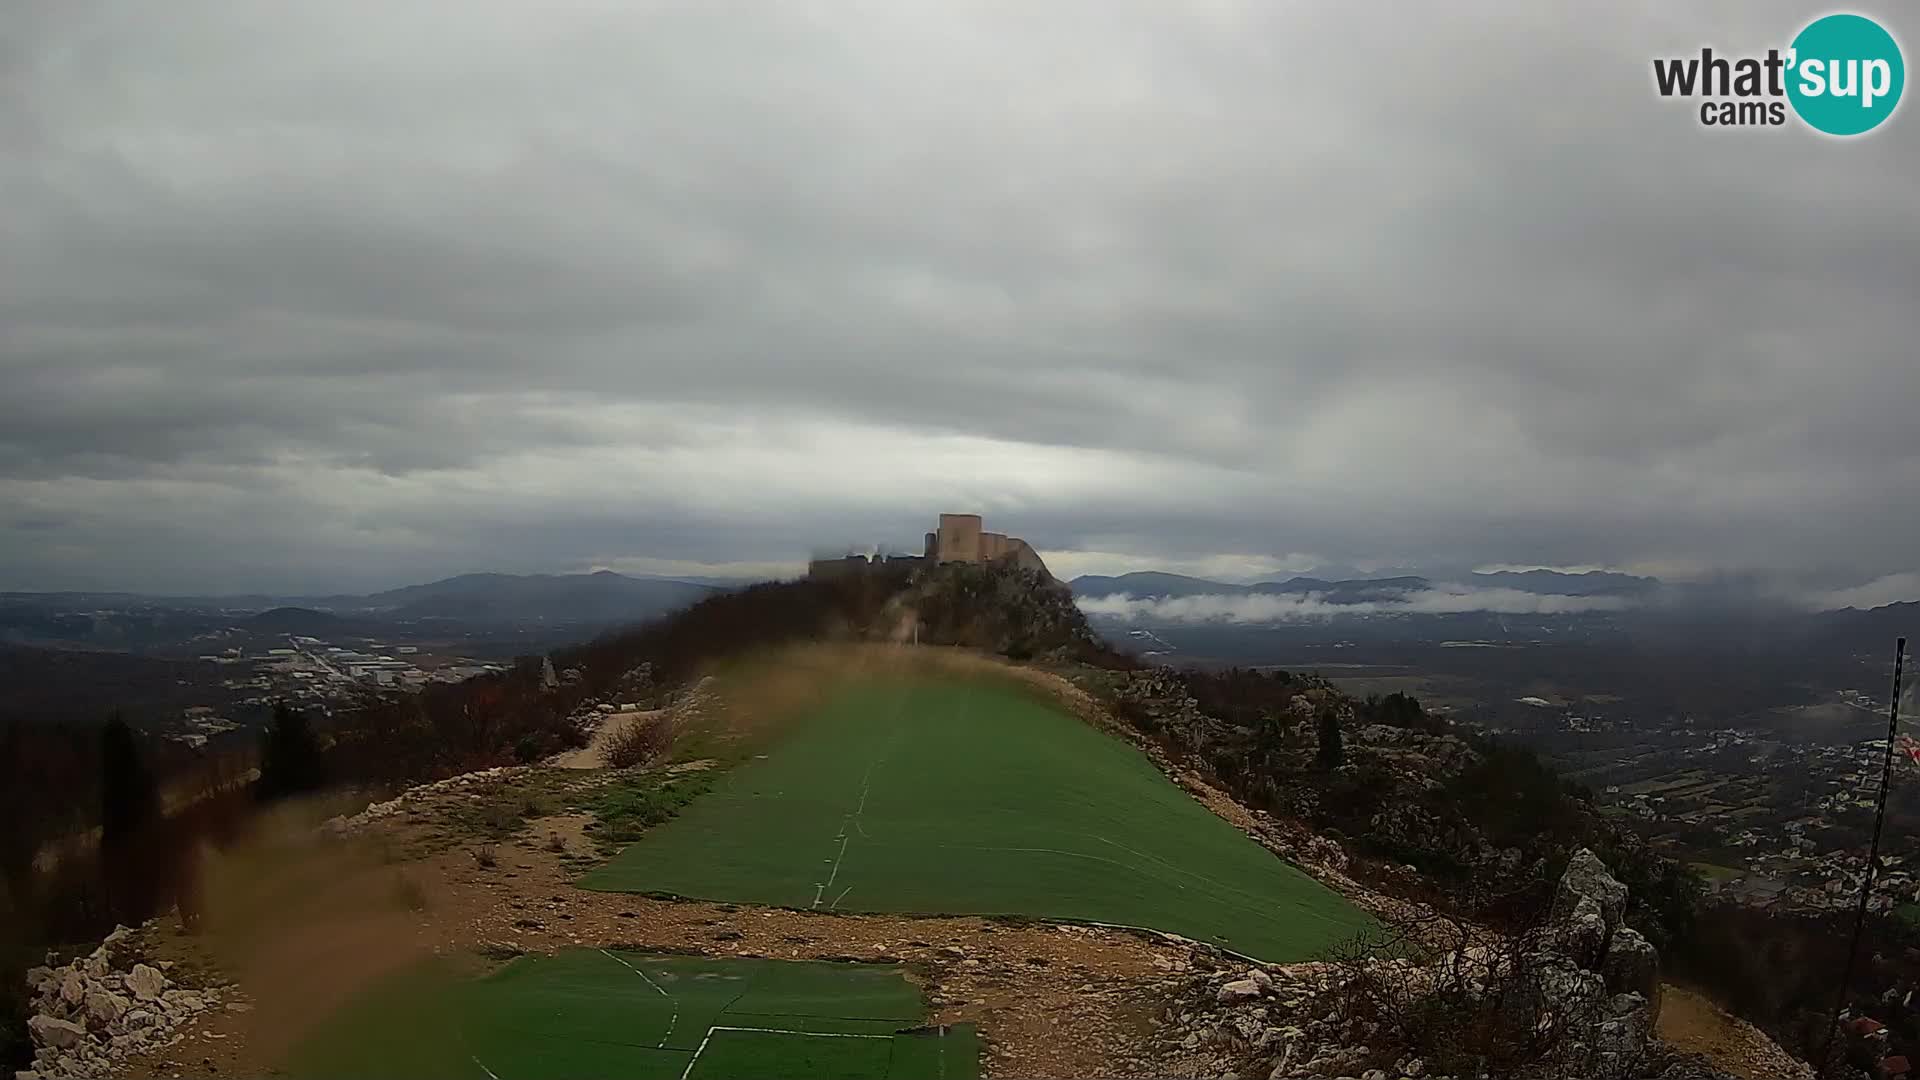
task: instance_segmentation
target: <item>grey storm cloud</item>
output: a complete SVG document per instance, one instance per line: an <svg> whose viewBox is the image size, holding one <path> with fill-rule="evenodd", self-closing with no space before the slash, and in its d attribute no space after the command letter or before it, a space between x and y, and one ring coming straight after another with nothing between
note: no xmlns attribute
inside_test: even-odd
<svg viewBox="0 0 1920 1080"><path fill-rule="evenodd" d="M1652 57L1783 45L1808 16L1790 4L1501 5L1467 10L1142 0L781 3L64 3L17 4L0 32L0 588L367 588L467 569L777 573L819 546L913 542L938 509L970 509L1034 543L1063 571L1198 567L1241 578L1318 566L1607 565L1670 573L1764 570L1846 587L1910 579L1919 490L1920 154L1911 102L1876 134L1843 142L1796 130L1710 131L1652 89ZM1907 8L1868 8L1920 43Z"/></svg>

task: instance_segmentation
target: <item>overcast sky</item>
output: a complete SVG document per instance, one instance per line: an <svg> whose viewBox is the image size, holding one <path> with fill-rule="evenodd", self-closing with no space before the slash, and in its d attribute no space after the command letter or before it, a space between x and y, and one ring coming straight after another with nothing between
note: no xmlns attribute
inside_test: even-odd
<svg viewBox="0 0 1920 1080"><path fill-rule="evenodd" d="M0 23L0 589L363 590L472 570L767 573L842 544L914 547L938 510L973 510L1043 550L1062 575L1156 567L1248 579L1328 566L1588 565L1679 575L1752 570L1847 585L1920 580L1920 102L1866 138L1829 140L1800 128L1714 131L1652 90L1652 57L1784 47L1812 9L1747 3L1417 5L1141 0L597 3L14 2ZM1920 14L1898 5L1884 21L1916 54Z"/></svg>

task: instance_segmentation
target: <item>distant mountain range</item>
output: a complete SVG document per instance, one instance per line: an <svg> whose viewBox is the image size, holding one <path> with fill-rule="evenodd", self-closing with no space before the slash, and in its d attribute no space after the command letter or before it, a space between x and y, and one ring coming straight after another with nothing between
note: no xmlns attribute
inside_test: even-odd
<svg viewBox="0 0 1920 1080"><path fill-rule="evenodd" d="M672 579L630 577L604 569L590 574L548 575L466 574L421 585L409 586L366 596L364 608L400 618L432 618L491 622L524 621L611 622L649 617L690 605L717 590L714 586Z"/></svg>
<svg viewBox="0 0 1920 1080"><path fill-rule="evenodd" d="M608 624L646 619L689 605L723 587L713 584L664 578L635 577L604 570L592 573L555 575L467 574L367 595L296 596L151 596L127 593L0 593L0 609L77 611L165 609L247 615L257 629L308 633L332 620L441 620L477 624L541 623Z"/></svg>
<svg viewBox="0 0 1920 1080"><path fill-rule="evenodd" d="M1432 580L1418 576L1336 580L1299 576L1284 581L1235 584L1160 572L1139 572L1116 576L1085 575L1069 582L1075 595L1093 597L1127 594L1139 598L1172 598L1201 595L1313 594L1334 605L1394 601L1436 587ZM1598 571L1575 574L1546 570L1470 574L1461 584L1476 588L1502 588L1540 595L1593 596L1644 596L1662 589L1659 579Z"/></svg>

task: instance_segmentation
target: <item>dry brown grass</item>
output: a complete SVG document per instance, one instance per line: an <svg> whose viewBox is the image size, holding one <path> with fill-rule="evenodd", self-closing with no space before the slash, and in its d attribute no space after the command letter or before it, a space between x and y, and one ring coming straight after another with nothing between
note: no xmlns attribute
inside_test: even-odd
<svg viewBox="0 0 1920 1080"><path fill-rule="evenodd" d="M650 763L665 754L672 744L676 725L671 715L662 713L642 718L630 723L608 737L601 746L601 753L607 766L618 769L632 768Z"/></svg>
<svg viewBox="0 0 1920 1080"><path fill-rule="evenodd" d="M708 734L727 740L751 741L776 733L787 721L818 708L851 686L880 679L929 678L992 682L1037 697L1095 726L1111 730L1115 723L1091 696L1058 676L965 648L887 643L805 643L731 661L711 671L713 692L720 705L694 721Z"/></svg>

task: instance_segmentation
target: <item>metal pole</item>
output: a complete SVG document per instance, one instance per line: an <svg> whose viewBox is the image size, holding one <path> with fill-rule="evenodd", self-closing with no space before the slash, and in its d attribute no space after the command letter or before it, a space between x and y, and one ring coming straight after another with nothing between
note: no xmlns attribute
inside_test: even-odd
<svg viewBox="0 0 1920 1080"><path fill-rule="evenodd" d="M1889 705L1888 732L1881 785L1864 881L1862 886L1842 981L1838 992L1832 1020L1818 1066L1822 1077L1826 1076L1830 1067L1833 1042L1838 1030L1840 1014L1844 1009L1856 965L1856 961L1877 869L1877 855L1880 844L1890 786L1898 719L1906 638L1897 638L1891 701Z"/></svg>

